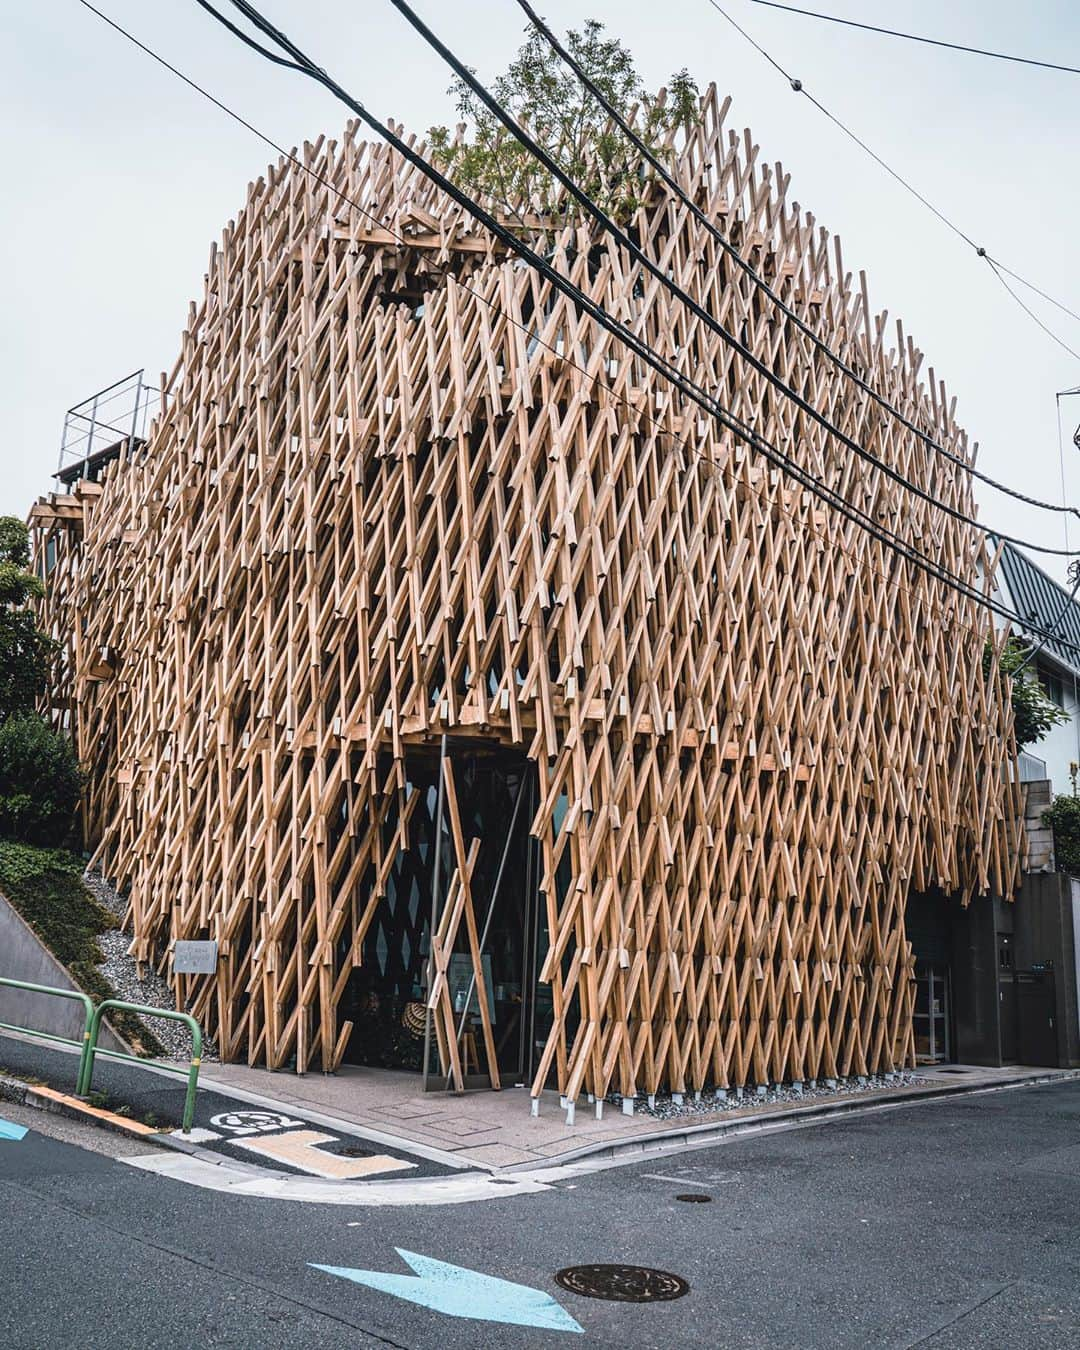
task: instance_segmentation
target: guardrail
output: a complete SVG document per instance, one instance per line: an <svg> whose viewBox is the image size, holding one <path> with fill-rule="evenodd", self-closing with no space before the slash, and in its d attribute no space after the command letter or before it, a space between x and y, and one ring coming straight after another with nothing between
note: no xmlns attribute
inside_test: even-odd
<svg viewBox="0 0 1080 1350"><path fill-rule="evenodd" d="M82 1004L84 1012L84 1031L81 1043L70 1038L22 1026L0 1022L0 1028L78 1048L80 1055L75 1090L77 1096L87 1097L91 1092L94 1066L97 1056L133 1063L142 1067L152 1067L187 1077L187 1085L181 1131L188 1133L192 1127L199 1069L201 1065L202 1033L198 1021L190 1014L109 999L96 1006L90 996L80 991L39 985L0 976L0 986L77 1001ZM98 1040L105 1013L111 1009L133 1012L143 1018L161 1018L180 1021L188 1025L192 1033L192 1053L188 1068L184 1070L169 1064L98 1047Z"/></svg>
<svg viewBox="0 0 1080 1350"><path fill-rule="evenodd" d="M190 1014L138 1005L113 999L103 1001L94 1011L89 1031L89 1037L81 1071L82 1075L76 1095L87 1096L91 1093L94 1065L99 1054L108 1058L135 1063L144 1066L153 1062L119 1052L98 1048L97 1042L104 1014L110 1009L133 1012L144 1018L156 1017L184 1022L192 1032L192 1053L187 1074L187 1086L182 1124L182 1132L189 1133L192 1126L198 1075L201 1063L202 1033L197 1020Z"/></svg>
<svg viewBox="0 0 1080 1350"><path fill-rule="evenodd" d="M76 1091L85 1071L91 1034L91 1026L94 1014L94 1005L90 996L81 991L39 985L0 976L0 986L14 988L29 992L63 998L81 1003L84 1010L84 1032L81 1044L69 1038L38 1030L0 1022L0 1029L13 1030L36 1038L60 1042L76 1046L81 1050Z"/></svg>

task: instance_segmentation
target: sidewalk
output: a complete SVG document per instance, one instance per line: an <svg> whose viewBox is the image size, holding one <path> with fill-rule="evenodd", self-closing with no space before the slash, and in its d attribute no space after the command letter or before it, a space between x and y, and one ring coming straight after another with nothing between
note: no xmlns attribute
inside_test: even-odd
<svg viewBox="0 0 1080 1350"><path fill-rule="evenodd" d="M379 1157L387 1170L405 1165L418 1175L431 1176L467 1171L526 1173L589 1158L600 1160L709 1142L751 1126L781 1127L795 1123L815 1123L837 1114L997 1088L1076 1079L1080 1070L956 1065L919 1069L916 1081L823 1084L798 1096L789 1088L777 1099L729 1096L727 1106L688 1097L682 1108L660 1100L657 1115L643 1109L640 1100L633 1115L624 1114L617 1103L605 1103L598 1119L595 1104L579 1103L576 1123L568 1126L557 1093L544 1093L538 1116L531 1116L528 1089L420 1093L418 1074L347 1066L336 1075L279 1073L244 1065L205 1065L198 1084L195 1142L234 1157L250 1144L235 1144L228 1135L237 1127L220 1121L242 1111L235 1103L283 1114L289 1126L336 1133L322 1140L326 1152ZM184 1142L160 1133L178 1124L184 1084L165 1070L102 1060L94 1082L123 1108L137 1131L176 1147ZM9 1033L0 1034L0 1066L25 1080L37 1078L64 1093L72 1093L77 1059L73 1052ZM312 1171L304 1162L292 1164L292 1170Z"/></svg>
<svg viewBox="0 0 1080 1350"><path fill-rule="evenodd" d="M625 1116L617 1105L604 1104L602 1119L595 1118L594 1107L579 1103L575 1124L568 1126L557 1093L544 1093L538 1118L530 1116L530 1097L526 1088L468 1092L462 1096L439 1092L420 1093L418 1074L347 1066L334 1075L277 1073L235 1064L208 1065L199 1082L218 1091L243 1095L245 1099L319 1113L396 1139L404 1150L415 1144L452 1154L464 1164L486 1168L530 1168L596 1153L618 1153L707 1134L710 1130L740 1122L811 1114L846 1104L869 1106L1015 1084L1080 1076L1080 1071L1020 1067L994 1068L960 1065L918 1069L922 1082L870 1090L844 1087L787 1103L755 1102L748 1098L723 1110L695 1110L663 1119L641 1112Z"/></svg>

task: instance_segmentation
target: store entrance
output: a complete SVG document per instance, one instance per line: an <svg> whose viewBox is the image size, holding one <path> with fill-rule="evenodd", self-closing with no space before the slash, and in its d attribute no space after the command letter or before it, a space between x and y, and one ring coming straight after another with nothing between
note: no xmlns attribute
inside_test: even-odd
<svg viewBox="0 0 1080 1350"><path fill-rule="evenodd" d="M406 756L407 798L419 793L409 820L409 847L396 855L377 911L363 943L363 959L349 980L338 1016L354 1023L345 1056L347 1062L420 1072L428 1089L527 1084L538 1038L542 1042L551 1026L551 991L536 980L547 950L546 907L538 902L539 858L529 827L537 806L535 768L523 754L483 748L451 751L443 762L438 753L420 752Z"/></svg>
<svg viewBox="0 0 1080 1350"><path fill-rule="evenodd" d="M927 962L919 962L916 967L916 991L913 1017L915 1042L916 1064L929 1065L952 1062L954 1056L952 1044L950 971L948 966Z"/></svg>

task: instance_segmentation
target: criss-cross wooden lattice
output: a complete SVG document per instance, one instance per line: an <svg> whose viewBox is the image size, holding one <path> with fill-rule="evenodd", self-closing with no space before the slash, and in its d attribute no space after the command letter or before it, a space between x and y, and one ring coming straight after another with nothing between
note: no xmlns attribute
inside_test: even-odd
<svg viewBox="0 0 1080 1350"><path fill-rule="evenodd" d="M534 1080L574 1097L866 1073L912 1063L912 959L903 921L909 889L1012 892L1021 834L1010 713L981 665L990 622L979 606L926 575L744 448L527 269L387 149L357 143L351 129L340 145L320 140L258 180L212 257L148 444L33 511L49 623L68 646L54 705L69 712L89 774L84 821L97 860L129 893L136 956L162 964L173 938L217 938L219 974L176 981L231 1059L335 1068L349 1036L337 1006L410 825L407 755L440 739L518 748L536 764L540 883L552 943L540 977L550 984L555 1020ZM900 328L895 351L840 254L749 140L724 129L726 108L711 91L675 163L682 183L743 253L854 368L959 456L971 456L949 397ZM610 243L572 226L553 242L554 265L797 462L948 571L977 582L983 538L840 447ZM678 203L653 186L634 223L644 249L777 373L874 454L947 504L972 512L971 477L908 433L794 330ZM450 1071L453 1016L441 986L432 991Z"/></svg>

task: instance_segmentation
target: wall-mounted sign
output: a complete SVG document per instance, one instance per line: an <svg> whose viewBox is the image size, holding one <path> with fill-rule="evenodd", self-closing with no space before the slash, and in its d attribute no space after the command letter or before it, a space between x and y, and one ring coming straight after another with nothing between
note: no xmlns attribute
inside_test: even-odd
<svg viewBox="0 0 1080 1350"><path fill-rule="evenodd" d="M173 973L178 974L212 974L216 971L218 947L217 941L211 940L198 941L184 940L177 940L174 945L173 956Z"/></svg>

